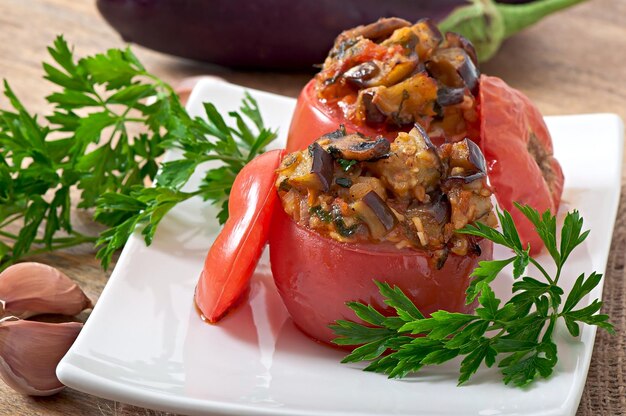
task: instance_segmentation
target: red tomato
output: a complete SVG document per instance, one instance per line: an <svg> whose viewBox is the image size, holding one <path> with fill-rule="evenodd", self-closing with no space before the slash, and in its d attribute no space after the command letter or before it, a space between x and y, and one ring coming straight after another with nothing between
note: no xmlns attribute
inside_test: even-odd
<svg viewBox="0 0 626 416"><path fill-rule="evenodd" d="M303 89L299 97L293 114L288 136L287 144L286 148L287 152L291 152L303 149L324 134L337 130L342 123L348 132L359 132L371 137L384 136L391 140L396 137L397 131L390 132L383 129L377 129L366 126L355 126L352 122L345 118L339 109L332 109L318 100L315 88L316 79L312 79Z"/></svg>
<svg viewBox="0 0 626 416"><path fill-rule="evenodd" d="M295 324L306 333L317 340L328 343L335 337L327 326L338 319L356 319L345 303L349 301L359 301L373 306L384 313L391 314L392 310L385 304L373 280L380 281L399 286L425 315L441 309L456 312L472 312L475 305L465 305L465 292L470 280L469 274L478 266L478 261L491 259L493 244L487 240L482 240L479 244L481 251L480 256L458 256L451 253L441 270L436 270L428 252L407 249L399 250L394 247L377 244L345 244L322 236L297 224L277 204L269 237L271 268L279 292Z"/></svg>
<svg viewBox="0 0 626 416"><path fill-rule="evenodd" d="M239 298L245 291L267 240L273 211L277 196L274 185L277 169L285 150L275 150L260 155L245 166L236 177L229 198L229 218L208 253L195 293L196 304L208 322L217 322Z"/></svg>
<svg viewBox="0 0 626 416"><path fill-rule="evenodd" d="M549 208L553 213L558 210L564 181L562 170L553 155L552 141L540 112L528 98L499 79L482 75L480 81L480 92L479 103L481 115L481 138L475 138L484 154L489 167L489 178L499 204L513 215L524 243L530 243L533 254L540 251L543 246L532 225L513 205L514 201L523 204L527 204L541 211ZM303 149L322 135L337 129L340 124L344 124L349 131L357 131L369 136L384 136L391 140L396 136L397 132L370 128L366 126L356 126L345 118L341 112L326 105L318 100L315 89L315 80L311 80L304 88L299 96L289 132L287 150L292 151ZM533 141L533 149L545 155L541 169L529 149L531 137L536 137Z"/></svg>
<svg viewBox="0 0 626 416"><path fill-rule="evenodd" d="M517 226L523 243L530 243L533 254L539 251L544 246L529 220L513 207L513 202L531 206L542 212L549 208L554 214L558 209L564 184L564 176L558 161L554 158L551 138L541 114L534 104L522 93L512 88L499 78L482 75L480 85L481 137L480 146L488 163L489 179L499 205L510 212Z"/></svg>

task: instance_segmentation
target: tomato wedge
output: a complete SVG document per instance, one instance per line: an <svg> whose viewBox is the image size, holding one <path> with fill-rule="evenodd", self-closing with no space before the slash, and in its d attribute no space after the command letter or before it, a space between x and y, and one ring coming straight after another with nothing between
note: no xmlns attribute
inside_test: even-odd
<svg viewBox="0 0 626 416"><path fill-rule="evenodd" d="M195 301L203 316L210 322L217 322L229 310L245 291L267 240L273 211L277 196L274 185L277 169L285 150L275 150L260 155L245 166L236 177L230 195L228 208L229 218L208 253L195 293Z"/></svg>
<svg viewBox="0 0 626 416"><path fill-rule="evenodd" d="M499 205L510 212L518 228L522 242L531 246L531 253L539 252L543 246L530 221L513 206L514 202L533 207L541 212L550 209L554 214L558 210L564 183L563 172L558 162L553 156L553 148L551 138L542 116L534 104L521 92L509 86L499 78L482 75L480 82L481 140L479 144L488 163L489 179Z"/></svg>

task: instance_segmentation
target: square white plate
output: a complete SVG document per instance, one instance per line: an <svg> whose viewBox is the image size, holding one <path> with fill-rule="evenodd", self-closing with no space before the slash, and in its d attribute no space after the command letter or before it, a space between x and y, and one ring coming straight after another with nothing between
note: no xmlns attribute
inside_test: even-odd
<svg viewBox="0 0 626 416"><path fill-rule="evenodd" d="M344 353L311 341L294 327L275 290L265 255L253 279L248 302L242 304L216 327L201 322L192 301L194 288L203 264L204 256L219 229L212 207L195 198L174 209L163 221L150 248L136 234L126 246L108 284L77 341L58 366L57 373L62 383L86 393L150 408L190 414L245 415L574 415L579 402L591 357L596 328L584 327L578 339L567 338L562 328L557 333L560 360L553 376L525 389L504 386L496 369L481 369L467 386L457 388L458 363L437 367L400 381L360 371L360 366L338 364ZM578 208L592 234L569 261L563 281L572 281L580 272L605 271L619 197L623 147L623 124L614 114L547 117L558 157L566 176L563 210ZM238 108L244 88L218 81L203 81L194 89L187 107L192 115L202 115L202 101L212 101L223 114ZM250 91L258 101L267 125L280 128L280 137L274 147L283 145L295 100L258 91ZM501 276L495 292L508 299L512 277ZM598 286L590 297L600 297L602 289ZM496 250L495 256L507 255Z"/></svg>

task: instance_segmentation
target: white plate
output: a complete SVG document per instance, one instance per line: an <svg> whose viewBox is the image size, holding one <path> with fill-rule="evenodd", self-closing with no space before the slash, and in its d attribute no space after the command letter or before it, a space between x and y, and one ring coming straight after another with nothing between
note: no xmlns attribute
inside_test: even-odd
<svg viewBox="0 0 626 416"><path fill-rule="evenodd" d="M313 342L297 330L286 313L273 285L266 255L262 260L253 279L249 300L215 326L202 323L192 303L193 292L206 252L219 229L212 208L198 200L191 200L178 207L163 220L152 246L147 247L136 234L126 246L110 279L80 336L59 365L57 373L63 384L94 395L151 408L190 414L247 415L470 415L574 415L583 389L592 351L596 329L584 326L579 339L567 339L561 330L557 335L560 360L553 376L524 390L504 386L496 369L481 369L467 386L456 388L457 363L425 370L418 375L401 381L389 380L384 376L360 371L360 366L339 364L342 352ZM568 263L565 281L574 279L580 272L605 271L619 197L623 147L623 125L617 116L608 114L547 117L557 153L565 173L564 209L578 208L592 234ZM201 115L203 101L212 101L222 113L237 108L244 91L241 87L217 81L204 81L194 89L187 107L193 115ZM295 100L258 91L250 91L258 101L267 125L280 127L280 139L275 147L283 144ZM502 276L495 291L504 298L510 291L511 277ZM591 295L594 299L602 294L599 286Z"/></svg>

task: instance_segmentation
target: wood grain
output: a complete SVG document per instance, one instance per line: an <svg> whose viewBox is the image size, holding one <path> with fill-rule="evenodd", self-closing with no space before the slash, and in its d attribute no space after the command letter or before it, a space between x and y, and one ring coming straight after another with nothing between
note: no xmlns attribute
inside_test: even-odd
<svg viewBox="0 0 626 416"><path fill-rule="evenodd" d="M509 83L527 93L545 114L568 114L598 112L614 112L626 118L626 0L594 0L544 20L532 28L505 42L501 52L490 62L483 66L483 72L502 77ZM42 79L41 61L47 58L46 48L57 34L63 34L79 55L99 52L108 48L125 46L118 35L100 18L93 1L59 0L1 0L0 5L0 77L7 79L28 108L40 113L46 113L45 95L51 92L50 85ZM626 226L625 221L618 221L610 256L605 289L608 309L615 309L619 334L613 338L599 332L588 381L578 415L608 414L597 409L618 409L614 414L626 414L625 361L608 352L608 345L625 345L626 324L623 311L616 307L625 282L624 261ZM203 74L217 75L234 83L287 95L295 96L310 77L310 73L241 72L170 57L138 47L133 48L148 69L173 85L186 77ZM31 398L18 395L0 383L0 415L163 415L167 413L143 409L87 395L71 389L49 398ZM83 246L69 250L40 256L34 259L59 267L80 284L94 301L99 297L109 275L101 270L91 247ZM89 213L75 212L84 230L97 231L88 219ZM599 370L609 365L615 368L615 375L608 377ZM624 218L626 211L623 198L618 217ZM616 379L617 383L611 390L608 386ZM606 407L599 407L598 402L606 402ZM589 145L597 145L591 136Z"/></svg>

